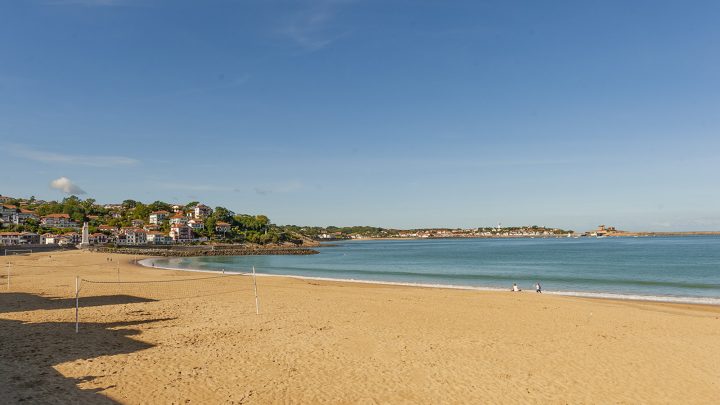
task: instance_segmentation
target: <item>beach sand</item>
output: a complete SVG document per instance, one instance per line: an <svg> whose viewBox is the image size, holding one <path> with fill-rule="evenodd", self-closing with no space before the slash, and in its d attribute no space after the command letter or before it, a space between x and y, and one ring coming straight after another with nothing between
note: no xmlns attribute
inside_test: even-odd
<svg viewBox="0 0 720 405"><path fill-rule="evenodd" d="M0 282L0 403L284 403L417 403L434 404L479 403L607 404L612 403L718 403L720 399L720 307L605 300L523 293L456 290L308 280L280 277L257 277L261 315L256 315L251 277L243 276L219 278L209 274L143 268L130 263L132 257L120 256L75 251L3 258ZM98 281L118 281L118 276L125 284L81 284L80 332L75 334L75 276ZM12 260L10 291L6 291L6 260ZM162 283L134 283L145 280L176 280Z"/></svg>

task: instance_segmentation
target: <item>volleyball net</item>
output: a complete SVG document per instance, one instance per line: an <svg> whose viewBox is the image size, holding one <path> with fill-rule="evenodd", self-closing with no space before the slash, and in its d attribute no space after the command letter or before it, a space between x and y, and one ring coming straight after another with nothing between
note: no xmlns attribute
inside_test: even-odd
<svg viewBox="0 0 720 405"><path fill-rule="evenodd" d="M78 333L82 322L82 306L116 305L173 300L182 300L194 298L235 294L236 299L232 300L249 309L254 297L254 307L256 315L260 313L259 299L257 291L257 285L253 268L253 273L230 273L202 277L178 278L159 280L133 281L108 281L88 279L77 277L75 281L75 328Z"/></svg>
<svg viewBox="0 0 720 405"><path fill-rule="evenodd" d="M88 264L73 264L48 258L32 262L14 261L8 258L0 272L0 293L14 294L5 297L5 302L12 311L38 309L61 310L56 316L64 322L74 322L76 331L82 330L83 312L88 320L96 320L128 310L124 305L145 303L151 306L153 302L173 300L187 300L199 297L219 296L221 301L238 307L238 313L260 313L260 304L254 271L218 273L166 273L162 275L136 274L130 279L126 278L117 260ZM64 270L71 268L84 276L58 278L51 274L62 268ZM134 308L140 310L152 310L150 306Z"/></svg>
<svg viewBox="0 0 720 405"><path fill-rule="evenodd" d="M222 275L186 278L177 278L162 280L132 281L114 281L77 278L79 297L116 295L120 294L140 297L154 301L189 298L230 293L240 291L253 291L253 285L246 272Z"/></svg>

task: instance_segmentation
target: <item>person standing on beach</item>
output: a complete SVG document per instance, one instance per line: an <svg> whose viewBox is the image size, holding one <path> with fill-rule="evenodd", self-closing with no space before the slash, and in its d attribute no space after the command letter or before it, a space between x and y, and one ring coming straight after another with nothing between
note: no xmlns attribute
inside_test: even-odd
<svg viewBox="0 0 720 405"><path fill-rule="evenodd" d="M542 293L542 287L540 283L538 282L537 281L535 286L536 290L536 293Z"/></svg>

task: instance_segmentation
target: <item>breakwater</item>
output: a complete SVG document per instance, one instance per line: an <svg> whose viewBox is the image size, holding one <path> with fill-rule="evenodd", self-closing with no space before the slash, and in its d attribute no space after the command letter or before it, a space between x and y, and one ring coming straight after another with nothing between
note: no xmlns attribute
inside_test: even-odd
<svg viewBox="0 0 720 405"><path fill-rule="evenodd" d="M123 254L149 256L172 257L222 256L247 256L270 255L310 255L320 253L314 249L304 248L272 247L273 248L262 247L225 247L216 249L202 248L191 249L187 248L177 249L142 247L99 247L90 249L93 251L103 253Z"/></svg>

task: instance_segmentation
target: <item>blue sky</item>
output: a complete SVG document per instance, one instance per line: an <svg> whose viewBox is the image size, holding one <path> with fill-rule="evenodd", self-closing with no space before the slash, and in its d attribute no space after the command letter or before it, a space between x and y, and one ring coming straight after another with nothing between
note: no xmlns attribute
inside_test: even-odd
<svg viewBox="0 0 720 405"><path fill-rule="evenodd" d="M372 225L393 227L473 226L536 224L586 230L603 223L631 230L720 230L720 27L720 1L336 1L29 0L0 2L0 159L3 163L0 194L60 199L64 192L50 187L50 182L64 176L101 203L126 200L182 202L196 200L246 213L263 213L279 224L340 225Z"/></svg>

